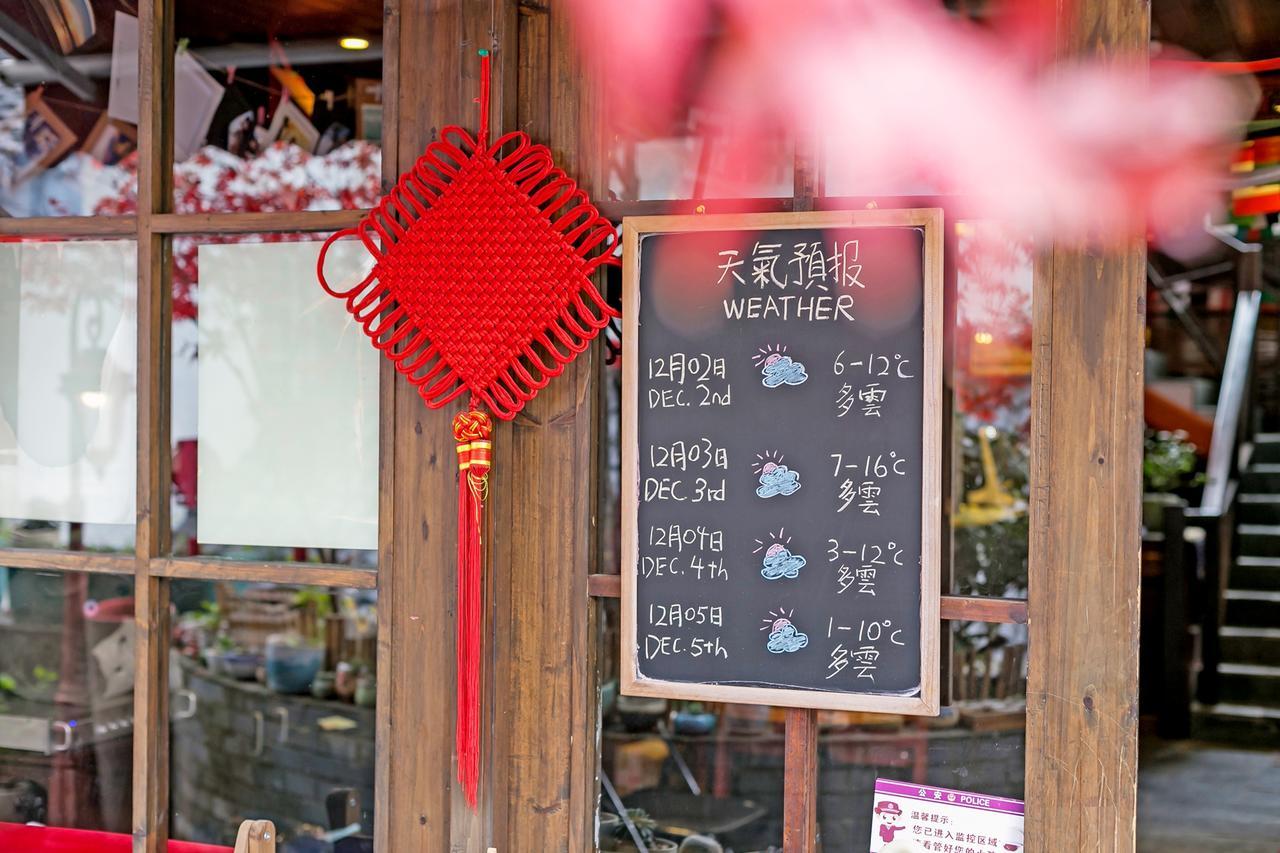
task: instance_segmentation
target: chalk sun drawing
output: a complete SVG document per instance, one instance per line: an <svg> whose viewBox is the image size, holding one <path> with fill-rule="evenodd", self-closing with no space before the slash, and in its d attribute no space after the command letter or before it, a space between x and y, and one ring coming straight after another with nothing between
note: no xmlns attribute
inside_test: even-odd
<svg viewBox="0 0 1280 853"><path fill-rule="evenodd" d="M794 614L794 608L790 612L780 607L778 611L769 611L769 617L761 620L766 624L760 629L769 631L766 648L770 653L779 654L795 653L804 648L808 645L808 635L799 631L792 622L791 618Z"/></svg>
<svg viewBox="0 0 1280 853"><path fill-rule="evenodd" d="M798 577L800 569L808 563L804 556L792 553L788 547L792 537L787 536L782 528L775 533L769 533L769 544L755 539L757 546L752 553L764 552L761 574L766 580L777 580L783 578L793 579Z"/></svg>
<svg viewBox="0 0 1280 853"><path fill-rule="evenodd" d="M804 364L791 358L786 352L787 346L772 345L759 348L758 352L752 359L756 366L762 369L762 384L769 388L776 388L785 385L801 385L809 378Z"/></svg>
<svg viewBox="0 0 1280 853"><path fill-rule="evenodd" d="M766 499L781 495L785 496L793 494L799 490L801 486L799 473L782 464L784 457L775 451L770 451L763 454L757 454L757 462L753 464L753 470L758 476L758 486L755 494L761 498Z"/></svg>

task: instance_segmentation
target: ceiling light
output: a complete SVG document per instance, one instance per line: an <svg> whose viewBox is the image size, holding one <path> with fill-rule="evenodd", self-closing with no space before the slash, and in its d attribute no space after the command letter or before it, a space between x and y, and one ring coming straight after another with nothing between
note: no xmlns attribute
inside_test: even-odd
<svg viewBox="0 0 1280 853"><path fill-rule="evenodd" d="M348 50L357 51L365 50L369 48L370 44L369 40L365 38L352 36L340 38L339 43L340 47Z"/></svg>

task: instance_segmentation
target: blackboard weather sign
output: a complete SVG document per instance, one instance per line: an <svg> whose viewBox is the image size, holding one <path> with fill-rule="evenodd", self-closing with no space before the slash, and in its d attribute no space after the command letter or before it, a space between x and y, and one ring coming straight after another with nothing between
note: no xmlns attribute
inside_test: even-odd
<svg viewBox="0 0 1280 853"><path fill-rule="evenodd" d="M912 210L628 218L624 220L622 692L632 695L915 714L937 714L938 679L941 392L941 211Z"/></svg>

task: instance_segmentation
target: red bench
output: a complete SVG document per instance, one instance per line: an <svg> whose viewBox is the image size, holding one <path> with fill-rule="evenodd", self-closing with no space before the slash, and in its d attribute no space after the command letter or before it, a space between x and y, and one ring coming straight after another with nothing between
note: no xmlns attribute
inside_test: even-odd
<svg viewBox="0 0 1280 853"><path fill-rule="evenodd" d="M85 830L26 825L0 822L0 850L27 853L132 853L132 838L128 835ZM240 838L234 851L229 847L171 840L167 846L168 853L248 853L274 851L274 832L267 821L245 821L240 830Z"/></svg>

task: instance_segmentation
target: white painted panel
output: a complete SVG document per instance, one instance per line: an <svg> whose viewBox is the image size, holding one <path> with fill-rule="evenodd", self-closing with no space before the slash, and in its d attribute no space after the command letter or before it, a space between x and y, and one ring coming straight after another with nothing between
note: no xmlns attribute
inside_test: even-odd
<svg viewBox="0 0 1280 853"><path fill-rule="evenodd" d="M326 294L317 283L315 269L320 241L282 243L201 245L198 256L198 468L197 537L203 543L295 547L377 549L378 355L339 301ZM347 274L364 276L369 255L357 242L337 245L327 258L326 268L338 282Z"/></svg>
<svg viewBox="0 0 1280 853"><path fill-rule="evenodd" d="M0 243L0 517L41 520L133 525L135 512L136 456L136 246L132 240Z"/></svg>

